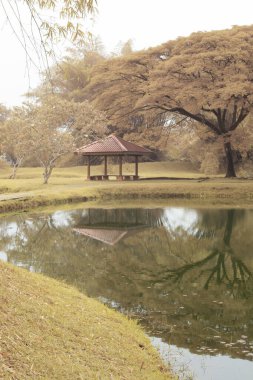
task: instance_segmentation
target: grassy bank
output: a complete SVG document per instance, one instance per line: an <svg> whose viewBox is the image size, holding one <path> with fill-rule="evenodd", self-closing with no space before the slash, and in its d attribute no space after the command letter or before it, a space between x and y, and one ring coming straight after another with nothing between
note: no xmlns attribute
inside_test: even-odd
<svg viewBox="0 0 253 380"><path fill-rule="evenodd" d="M0 176L0 212L5 212L29 209L36 207L91 200L119 200L126 199L130 200L143 199L187 199L203 203L228 204L236 206L251 206L253 202L253 180L237 179L227 179L219 177L202 180L203 175L189 169L183 170L182 164L155 162L157 163L144 163L140 165L140 178L169 177L170 179L157 180L153 179L134 182L98 181L85 181L85 167L61 168L55 169L48 185L42 185L42 168L21 168L16 180L7 179L7 169L2 169ZM124 173L130 173L134 170L132 165L128 164L124 169ZM103 171L102 167L94 167L93 174ZM118 166L111 166L111 172L116 172Z"/></svg>
<svg viewBox="0 0 253 380"><path fill-rule="evenodd" d="M36 274L29 273L25 271L0 262L0 379L7 379L82 379L171 379L170 375L140 328L132 321L94 300L88 298L73 288Z"/></svg>

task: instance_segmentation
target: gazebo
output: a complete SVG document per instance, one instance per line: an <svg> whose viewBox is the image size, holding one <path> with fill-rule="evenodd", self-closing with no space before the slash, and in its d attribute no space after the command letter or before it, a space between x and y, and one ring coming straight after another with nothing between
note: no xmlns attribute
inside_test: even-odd
<svg viewBox="0 0 253 380"><path fill-rule="evenodd" d="M121 138L114 135L110 135L104 139L99 140L79 148L74 152L80 155L87 156L88 160L87 173L87 180L109 180L108 169L108 156L114 156L119 157L119 174L115 176L117 180L136 180L139 178L138 171L138 160L140 156L152 153L150 150L127 141ZM104 156L104 173L101 175L91 175L91 158L95 156ZM135 173L132 175L123 175L123 156L131 156L135 157Z"/></svg>

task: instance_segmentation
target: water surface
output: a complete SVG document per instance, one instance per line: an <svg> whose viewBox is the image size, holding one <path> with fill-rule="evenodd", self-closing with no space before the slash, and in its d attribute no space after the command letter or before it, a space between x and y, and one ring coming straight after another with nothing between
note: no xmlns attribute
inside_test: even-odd
<svg viewBox="0 0 253 380"><path fill-rule="evenodd" d="M253 374L253 210L224 210L165 207L153 209L144 208L136 209L86 209L66 211L58 211L51 214L35 214L6 217L0 220L0 258L32 271L39 272L74 285L89 296L94 297L125 314L138 318L165 360L169 360L174 368L185 378L193 373L195 379L202 380L236 379L252 380Z"/></svg>

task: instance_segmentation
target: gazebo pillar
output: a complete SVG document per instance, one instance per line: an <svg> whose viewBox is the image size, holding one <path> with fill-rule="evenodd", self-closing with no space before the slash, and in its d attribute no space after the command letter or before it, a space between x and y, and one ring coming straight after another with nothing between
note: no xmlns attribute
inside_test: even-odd
<svg viewBox="0 0 253 380"><path fill-rule="evenodd" d="M87 180L90 180L90 170L91 162L91 158L92 157L88 156L88 160L87 173Z"/></svg>
<svg viewBox="0 0 253 380"><path fill-rule="evenodd" d="M107 157L105 154L104 159L104 174L103 179L108 179L108 169L107 171L108 166L107 163L108 165Z"/></svg>
<svg viewBox="0 0 253 380"><path fill-rule="evenodd" d="M138 179L139 175L138 177L138 157L136 154L135 159L135 174L134 179Z"/></svg>
<svg viewBox="0 0 253 380"><path fill-rule="evenodd" d="M118 180L123 180L122 169L122 157L120 154L119 159L119 173Z"/></svg>

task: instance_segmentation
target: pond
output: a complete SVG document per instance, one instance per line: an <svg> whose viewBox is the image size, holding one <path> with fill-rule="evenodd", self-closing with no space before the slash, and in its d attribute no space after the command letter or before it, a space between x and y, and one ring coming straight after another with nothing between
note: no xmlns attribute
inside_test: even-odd
<svg viewBox="0 0 253 380"><path fill-rule="evenodd" d="M96 208L59 211L49 214L25 214L7 217L0 219L0 258L34 272L38 272L73 285L89 296L96 298L110 307L139 320L164 359L169 361L182 379L211 380L237 379L252 380L253 374L253 210L235 209L204 209L172 207L161 208L126 208L110 209Z"/></svg>

